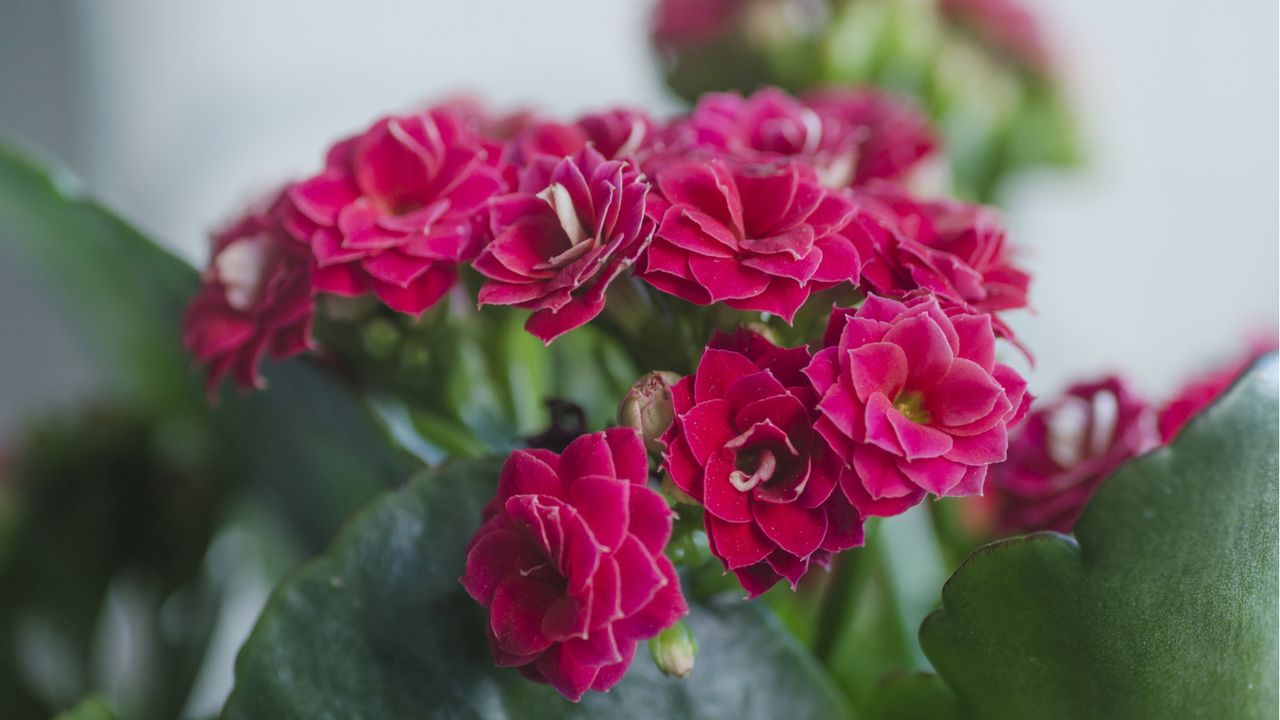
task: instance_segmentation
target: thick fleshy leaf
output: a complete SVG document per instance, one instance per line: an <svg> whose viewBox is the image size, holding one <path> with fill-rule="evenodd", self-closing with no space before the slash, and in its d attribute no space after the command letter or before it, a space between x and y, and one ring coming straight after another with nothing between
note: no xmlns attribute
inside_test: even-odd
<svg viewBox="0 0 1280 720"><path fill-rule="evenodd" d="M1217 403L1200 415L1172 445L1126 464L1101 488L1075 526L1075 538L1048 532L998 542L975 552L943 588L943 607L921 626L921 644L935 668L974 718L1276 718L1277 676L1277 389L1277 367L1274 355L1263 360ZM876 717L920 717L912 713Z"/></svg>
<svg viewBox="0 0 1280 720"><path fill-rule="evenodd" d="M694 608L687 621L699 641L698 669L686 680L662 677L642 648L623 679L609 693L588 693L574 706L550 688L527 681L517 670L496 668L484 641L485 614L458 584L467 542L494 487L500 466L494 461L457 461L388 494L355 517L327 554L311 561L277 589L237 660L236 686L221 716L227 720L270 717L275 719L444 717L501 719L600 718L646 720L661 718L769 720L780 717L848 717L843 698L817 664L768 613L731 595ZM607 665L588 683L608 688L620 669ZM635 648L619 641L619 653L626 658ZM574 691L582 679L560 678Z"/></svg>

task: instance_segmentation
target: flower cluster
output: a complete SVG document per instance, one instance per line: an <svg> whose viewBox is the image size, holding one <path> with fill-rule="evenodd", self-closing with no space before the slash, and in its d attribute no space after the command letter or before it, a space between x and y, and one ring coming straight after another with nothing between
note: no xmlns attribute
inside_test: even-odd
<svg viewBox="0 0 1280 720"><path fill-rule="evenodd" d="M392 312L418 317L448 296L468 267L486 278L477 303L510 305L530 310L528 330L547 342L591 320L604 310L610 284L630 271L651 287L695 304L718 304L790 318L813 292L837 285L862 283L864 260L873 260L867 286L889 295L948 286L954 296L982 310L1013 307L1026 279L1007 269L998 232L981 213L963 213L925 231L916 223L877 223L881 194L868 185L901 181L936 145L928 124L909 104L873 91L830 91L799 98L769 88L750 96L710 95L687 115L662 123L637 110L619 107L564 123L525 113L496 117L472 101L451 101L408 114L386 117L330 148L321 171L285 187L274 202L237 227L238 243L218 235L200 301L187 318L187 345L208 368L211 384L233 367L240 385L257 384L257 363L265 347L280 358L312 345L309 330L316 295L373 296Z"/></svg>
<svg viewBox="0 0 1280 720"><path fill-rule="evenodd" d="M561 123L524 112L500 117L461 100L382 120L330 149L321 172L286 187L272 204L218 237L203 290L187 318L187 344L209 367L211 385L230 370L243 385L253 383L264 350L281 357L319 344L308 335L315 312L330 312L318 296L369 297L382 314L417 318L443 301L462 301L441 322L496 304L527 310L525 329L546 343L595 320L639 358L646 345L670 339L633 335L624 320L642 313L703 347L697 366L653 368L620 403L620 428L578 437L560 455L537 448L512 453L468 553L462 585L488 612L493 657L573 699L619 682L638 645L672 627L688 610L666 548L672 534L672 511L650 481L650 454L662 457L652 476L703 521L708 547L753 598L784 580L794 588L814 565L828 566L834 554L862 544L865 518L900 513L927 497L981 494L989 466L1005 459L1009 430L1027 410L1026 382L996 358L997 337L1013 338L996 313L1026 306L1028 276L1013 265L998 218L985 208L916 197L905 184L937 143L915 108L873 91L826 91L797 98L769 88L749 96L718 94L705 97L688 114L662 123L634 109L618 108ZM777 345L767 334L801 315L807 320L788 332L792 346ZM826 337L801 337L827 316ZM740 328L706 337L725 321ZM669 664L686 673L692 658Z"/></svg>

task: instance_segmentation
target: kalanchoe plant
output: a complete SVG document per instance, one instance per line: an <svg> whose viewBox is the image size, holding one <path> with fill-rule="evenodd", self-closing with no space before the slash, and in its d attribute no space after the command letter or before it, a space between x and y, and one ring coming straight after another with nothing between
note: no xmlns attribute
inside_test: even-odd
<svg viewBox="0 0 1280 720"><path fill-rule="evenodd" d="M211 389L230 368L241 386L253 385L264 348L279 357L308 349L359 383L400 399L427 438L470 453L477 442L508 449L519 437L501 439L427 373L467 378L467 344L476 338L490 378L529 370L518 364L497 365L492 348L514 344L487 305L515 306L530 334L555 348L593 331L647 374L620 398L617 429L574 437L560 429L526 436L545 448L514 451L468 550L462 584L490 613L486 633L497 665L515 667L573 700L619 683L639 644L674 624L687 610L680 580L665 553L673 516L658 487L682 510L676 558L692 573L709 554L733 574L751 599L784 580L795 590L811 569L864 542L864 518L898 514L926 497L981 494L988 466L1005 458L1007 432L1026 410L1025 380L995 359L997 312L1024 306L1028 276L1011 264L1002 229L983 208L920 198L895 182L934 147L928 125L907 108L874 93L829 92L801 100L770 88L748 97L726 94L705 98L689 115L662 122L630 109L605 110L565 124L528 114L494 117L472 102L455 101L388 118L331 149L324 172L285 188L276 201L217 237L205 285L187 317L187 345L207 365ZM658 642L659 658L676 676L689 672ZM579 408L577 433L593 429ZM674 354L654 345L692 343ZM803 312L807 323L787 328Z"/></svg>

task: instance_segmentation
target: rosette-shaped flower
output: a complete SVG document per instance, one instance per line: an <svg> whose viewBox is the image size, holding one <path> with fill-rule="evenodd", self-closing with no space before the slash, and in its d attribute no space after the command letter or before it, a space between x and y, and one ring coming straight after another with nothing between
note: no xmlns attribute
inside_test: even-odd
<svg viewBox="0 0 1280 720"><path fill-rule="evenodd" d="M775 313L790 321L812 291L857 278L860 260L852 241L836 232L849 222L855 211L852 202L823 188L810 168L795 162L780 161L763 164L716 158L667 159L656 167L656 191L650 197L646 213L658 224L653 243L637 267L638 275L660 290L700 305L722 302L734 308Z"/></svg>
<svg viewBox="0 0 1280 720"><path fill-rule="evenodd" d="M688 612L672 563L662 554L672 532L672 513L662 497L647 487L647 456L640 438L633 430L620 428L579 437L560 455L544 450L516 450L503 467L496 497L485 509L485 523L470 542L462 584L470 595L489 610L489 642L497 665L519 668L526 677L549 684L575 702L589 689L606 691L621 679L633 658L638 642L656 636Z"/></svg>
<svg viewBox="0 0 1280 720"><path fill-rule="evenodd" d="M656 124L645 112L628 108L615 108L610 110L584 115L571 124L542 120L532 121L514 137L507 150L508 163L517 169L539 155L550 155L557 158L571 156L589 145L609 160L631 159L649 148L655 139Z"/></svg>
<svg viewBox="0 0 1280 720"><path fill-rule="evenodd" d="M901 302L871 295L858 310L833 309L824 349L817 352L805 372L819 395L817 430L854 471L841 476L841 486L849 499L864 515L891 515L904 511L930 493L938 497L980 494L989 466L1006 458L1009 428L1023 416L1029 402L1025 380L1008 366L995 362L995 338L990 318L953 309L949 315L933 296L922 294Z"/></svg>
<svg viewBox="0 0 1280 720"><path fill-rule="evenodd" d="M856 192L855 197L866 212L860 215L861 224L847 231L863 253L863 279L872 290L881 295L902 296L916 289L925 289L947 301L989 313L1026 308L1030 276L1013 265L1001 219L991 207L944 200L924 201L914 198L900 185L876 182Z"/></svg>
<svg viewBox="0 0 1280 720"><path fill-rule="evenodd" d="M475 135L456 106L444 106L408 116L381 119L363 134L340 142L329 151L325 171L294 186L288 194L292 210L285 223L292 235L309 246L315 259L314 286L317 291L354 297L371 291L395 311L418 315L437 302L457 280L458 265L474 257L478 244L472 223L489 198L505 189L494 147Z"/></svg>
<svg viewBox="0 0 1280 720"><path fill-rule="evenodd" d="M994 504L998 529L1002 532L1051 530L1069 533L1090 497L1121 464L1159 444L1150 408L1120 378L1112 376L1093 382L1076 384L1051 403L1034 409L1011 437L1007 461L991 467L987 495Z"/></svg>
<svg viewBox="0 0 1280 720"><path fill-rule="evenodd" d="M758 596L784 577L794 587L813 562L826 563L831 553L862 544L862 517L836 488L841 464L814 429L813 414L817 398L802 372L811 359L806 348L782 349L753 332L741 331L733 335L717 335L706 349L695 373L672 387L675 420L663 438L665 466L674 484L705 507L705 525L712 552L735 574L750 597Z"/></svg>
<svg viewBox="0 0 1280 720"><path fill-rule="evenodd" d="M937 143L928 120L911 106L884 93L872 90L827 90L811 93L803 102L775 88L765 88L745 98L733 93L711 93L703 96L689 116L673 123L667 134L667 142L674 151L690 148L708 148L763 160L791 156L813 165L826 187L837 187L865 183L873 179L899 179L936 148Z"/></svg>
<svg viewBox="0 0 1280 720"><path fill-rule="evenodd" d="M479 292L480 304L512 305L533 311L525 329L546 342L591 320L604 309L607 285L637 259L650 242L654 225L645 217L645 200L650 185L630 162L608 160L589 146L568 157L538 156L522 172L518 192L494 199L491 205L490 230L492 237L476 260L473 267L489 279Z"/></svg>
<svg viewBox="0 0 1280 720"><path fill-rule="evenodd" d="M278 360L300 353L308 347L314 303L310 280L309 253L284 233L276 219L278 201L269 209L255 209L214 237L209 265L204 273L202 287L185 315L183 340L188 351L207 368L207 386L212 394L223 375L231 373L239 385L246 388L263 385L257 368L264 353Z"/></svg>

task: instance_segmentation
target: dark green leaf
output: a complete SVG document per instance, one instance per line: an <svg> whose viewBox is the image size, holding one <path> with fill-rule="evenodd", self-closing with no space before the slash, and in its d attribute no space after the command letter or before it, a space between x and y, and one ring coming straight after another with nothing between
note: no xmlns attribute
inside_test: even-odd
<svg viewBox="0 0 1280 720"><path fill-rule="evenodd" d="M642 647L627 678L609 694L591 694L576 706L546 687L527 682L515 670L494 668L483 636L484 611L459 588L466 543L479 522L481 505L491 496L499 467L493 460L455 461L385 496L355 517L327 554L310 562L278 588L238 658L235 689L224 711L223 718L368 718L446 717L451 718L839 718L845 713L840 695L814 662L772 618L757 607L727 596L694 610L689 622L699 642L698 668L684 681L661 677Z"/></svg>
<svg viewBox="0 0 1280 720"><path fill-rule="evenodd" d="M999 542L979 550L959 569L943 590L943 608L923 623L920 640L930 661L976 718L1264 718L1277 716L1277 373L1274 355L1253 368L1223 399L1194 420L1173 444L1128 464L1102 488L1077 524L1075 539L1048 532Z"/></svg>
<svg viewBox="0 0 1280 720"><path fill-rule="evenodd" d="M116 716L102 699L95 698L89 698L70 710L57 716L54 720L115 720Z"/></svg>

